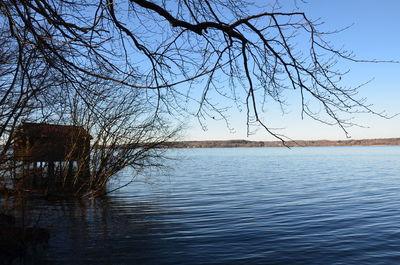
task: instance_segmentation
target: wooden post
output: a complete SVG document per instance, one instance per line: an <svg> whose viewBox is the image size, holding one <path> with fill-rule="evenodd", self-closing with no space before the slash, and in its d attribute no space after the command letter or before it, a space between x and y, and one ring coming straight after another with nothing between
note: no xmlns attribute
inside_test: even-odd
<svg viewBox="0 0 400 265"><path fill-rule="evenodd" d="M54 163L53 161L49 161L48 164L48 184L50 189L53 188L54 188L55 181L54 177L55 173L54 170L55 168Z"/></svg>
<svg viewBox="0 0 400 265"><path fill-rule="evenodd" d="M69 161L66 163L68 163L67 178L66 176L67 180L67 183L73 183L73 177L72 179L73 171L73 161Z"/></svg>
<svg viewBox="0 0 400 265"><path fill-rule="evenodd" d="M32 177L32 187L35 187L36 188L38 184L38 171L37 162L33 162Z"/></svg>

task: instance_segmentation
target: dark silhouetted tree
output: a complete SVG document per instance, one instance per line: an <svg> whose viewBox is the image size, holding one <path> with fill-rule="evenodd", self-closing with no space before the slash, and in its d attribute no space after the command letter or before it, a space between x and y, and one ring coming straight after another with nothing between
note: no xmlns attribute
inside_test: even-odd
<svg viewBox="0 0 400 265"><path fill-rule="evenodd" d="M170 134L162 121L167 117L177 118L181 115L194 115L203 126L209 117L224 120L229 124L226 114L226 99L247 113L247 129L249 135L254 125L264 128L268 133L283 141L284 137L270 127L262 109L269 102L285 103L284 96L293 90L298 95L301 102L301 113L324 123L340 126L347 135L346 127L354 124L346 118L349 113L367 113L387 117L372 110L365 100L357 96L358 88L341 85L341 76L347 72L335 66L343 60L358 61L352 53L336 48L325 39L326 35L338 33L321 31L319 22L313 20L300 10L285 12L278 8L277 2L270 2L264 7L257 8L246 1L218 0L174 0L87 0L83 1L51 0L0 0L2 54L0 58L1 92L0 135L5 143L10 143L10 137L16 124L23 119L31 121L70 123L85 126L95 138L95 144L130 145L130 141L138 142L135 137L142 136L141 131L149 129L148 143L158 139L154 131L163 132L162 143ZM102 160L107 154L100 154L97 174L102 175L112 160ZM132 130L136 132L125 143L120 136ZM127 159L119 165L135 165L135 161ZM120 131L114 135L113 130L118 127ZM314 106L324 111L315 111ZM109 171L114 174L117 168Z"/></svg>

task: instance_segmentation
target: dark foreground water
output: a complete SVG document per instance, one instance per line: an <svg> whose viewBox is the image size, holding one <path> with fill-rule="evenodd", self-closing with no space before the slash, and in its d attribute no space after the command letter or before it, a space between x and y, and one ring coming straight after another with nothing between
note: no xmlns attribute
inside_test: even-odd
<svg viewBox="0 0 400 265"><path fill-rule="evenodd" d="M302 148L290 150L283 148L257 148L172 150L171 154L179 159L170 163L175 169L152 178L145 182L141 180L111 195L107 199L80 202L32 202L31 211L42 212L39 224L51 226L52 236L50 246L35 263L40 264L400 264L400 147L325 147L321 148Z"/></svg>

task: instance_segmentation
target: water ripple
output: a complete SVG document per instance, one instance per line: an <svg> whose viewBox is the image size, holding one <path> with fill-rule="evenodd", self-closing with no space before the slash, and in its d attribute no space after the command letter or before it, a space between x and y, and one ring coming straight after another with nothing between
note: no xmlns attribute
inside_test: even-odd
<svg viewBox="0 0 400 265"><path fill-rule="evenodd" d="M100 206L90 206L83 211L75 204L52 206L59 210L63 208L64 212L55 212L54 218L62 221L59 226L54 228L55 236L51 240L51 248L43 262L65 264L266 264L398 264L400 257L400 147L340 147L334 148L307 148L290 150L279 148L172 150L171 155L186 157L174 163L175 170L166 177L162 174L154 177L152 185L137 183L113 194Z"/></svg>

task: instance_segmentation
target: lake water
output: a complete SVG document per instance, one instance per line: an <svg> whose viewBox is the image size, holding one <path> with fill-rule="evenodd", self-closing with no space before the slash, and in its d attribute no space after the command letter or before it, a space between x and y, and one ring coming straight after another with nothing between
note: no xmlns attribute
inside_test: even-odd
<svg viewBox="0 0 400 265"><path fill-rule="evenodd" d="M37 223L50 226L52 234L49 247L36 263L45 264L400 264L400 146L387 146L382 147L321 147L288 149L282 148L183 149L171 150L170 155L178 159L169 162L173 170L156 174L147 180L142 179L102 200L75 202L56 201L43 203L31 202L30 211L40 212L42 217Z"/></svg>

